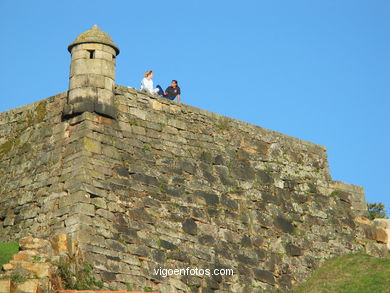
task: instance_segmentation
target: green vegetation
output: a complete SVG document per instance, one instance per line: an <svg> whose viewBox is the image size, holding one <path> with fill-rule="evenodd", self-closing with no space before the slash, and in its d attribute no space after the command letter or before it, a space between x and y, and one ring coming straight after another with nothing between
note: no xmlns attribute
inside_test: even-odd
<svg viewBox="0 0 390 293"><path fill-rule="evenodd" d="M11 139L4 143L5 144L0 145L0 159L5 154L12 150L12 149L20 144L20 142L19 138L15 138L17 139Z"/></svg>
<svg viewBox="0 0 390 293"><path fill-rule="evenodd" d="M192 292L198 292L198 288L196 286L192 285L188 285L189 290Z"/></svg>
<svg viewBox="0 0 390 293"><path fill-rule="evenodd" d="M44 120L44 119L46 115L46 103L47 102L43 101L39 103L35 109L35 113L33 120L38 123Z"/></svg>
<svg viewBox="0 0 390 293"><path fill-rule="evenodd" d="M229 186L228 189L230 193L234 193L238 192L242 190L243 189L237 186Z"/></svg>
<svg viewBox="0 0 390 293"><path fill-rule="evenodd" d="M227 164L227 166L226 166L229 170L230 172L232 170L233 166L232 160L231 162L230 160Z"/></svg>
<svg viewBox="0 0 390 293"><path fill-rule="evenodd" d="M13 283L22 283L26 281L27 279L26 277L20 274L17 274L15 273L11 275L10 278Z"/></svg>
<svg viewBox="0 0 390 293"><path fill-rule="evenodd" d="M43 259L42 258L38 256L34 256L36 257L33 257L33 261L35 262L39 262Z"/></svg>
<svg viewBox="0 0 390 293"><path fill-rule="evenodd" d="M181 206L177 203L173 203L172 205L172 209L174 210L180 207Z"/></svg>
<svg viewBox="0 0 390 293"><path fill-rule="evenodd" d="M120 236L118 240L119 242L123 244L127 244L127 243L126 239L122 236Z"/></svg>
<svg viewBox="0 0 390 293"><path fill-rule="evenodd" d="M150 146L146 145L144 145L143 150L146 151L150 151L151 150Z"/></svg>
<svg viewBox="0 0 390 293"><path fill-rule="evenodd" d="M385 207L383 203L368 203L367 206L370 220L374 220L376 218L386 218L386 214Z"/></svg>
<svg viewBox="0 0 390 293"><path fill-rule="evenodd" d="M7 141L0 146L0 158L1 158L15 147L19 146L20 142L19 136L23 133L23 131L32 125L43 121L47 114L46 107L46 102L42 100L36 107L33 111L29 111L26 116L26 120L18 120L17 124L21 124L21 128L15 129L11 138L10 136ZM32 147L29 143L25 146L27 151Z"/></svg>
<svg viewBox="0 0 390 293"><path fill-rule="evenodd" d="M90 264L84 263L80 263L74 260L68 261L61 261L58 266L61 279L63 280L64 287L67 289L84 290L88 290L101 289L104 285L102 281L96 280L93 272L93 268Z"/></svg>
<svg viewBox="0 0 390 293"><path fill-rule="evenodd" d="M128 291L133 291L132 285L128 283L125 283L127 290Z"/></svg>
<svg viewBox="0 0 390 293"><path fill-rule="evenodd" d="M215 123L216 127L220 129L221 130L228 130L230 127L229 119L225 117L220 117Z"/></svg>
<svg viewBox="0 0 390 293"><path fill-rule="evenodd" d="M160 183L159 188L160 188L160 192L163 193L167 193L167 191L166 186L162 183Z"/></svg>
<svg viewBox="0 0 390 293"><path fill-rule="evenodd" d="M9 242L5 243L0 243L0 268L5 264L9 262L14 254L18 253L19 249L19 244L16 242Z"/></svg>
<svg viewBox="0 0 390 293"><path fill-rule="evenodd" d="M159 238L156 243L158 248L161 248L162 246L161 241Z"/></svg>
<svg viewBox="0 0 390 293"><path fill-rule="evenodd" d="M310 279L293 290L294 293L324 292L351 293L355 293L390 292L390 259L386 258L377 258L361 253L350 254L334 258L328 260L318 269L314 272Z"/></svg>

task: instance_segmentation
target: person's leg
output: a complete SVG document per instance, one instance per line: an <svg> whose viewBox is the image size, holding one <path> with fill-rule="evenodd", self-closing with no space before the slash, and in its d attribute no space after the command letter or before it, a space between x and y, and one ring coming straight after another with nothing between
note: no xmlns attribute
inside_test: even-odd
<svg viewBox="0 0 390 293"><path fill-rule="evenodd" d="M175 99L175 97L165 96L164 97L168 99L173 100Z"/></svg>
<svg viewBox="0 0 390 293"><path fill-rule="evenodd" d="M157 85L156 88L158 89L157 94L161 96L163 96L164 92L160 85Z"/></svg>

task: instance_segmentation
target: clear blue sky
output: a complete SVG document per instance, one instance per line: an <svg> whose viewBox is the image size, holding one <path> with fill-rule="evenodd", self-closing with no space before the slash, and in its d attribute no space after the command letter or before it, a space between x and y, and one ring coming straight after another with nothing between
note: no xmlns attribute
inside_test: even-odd
<svg viewBox="0 0 390 293"><path fill-rule="evenodd" d="M117 84L138 87L146 69L154 69L154 81L165 86L173 79L177 79L182 89L182 102L323 145L327 147L333 179L365 186L367 200L371 202L383 202L390 208L389 106L390 90L390 0L310 0L174 1L88 1L82 0L30 1L0 0L1 70L0 76L1 96L0 111L33 102L67 90L70 59L67 47L80 33L97 24L112 37L121 50L117 60Z"/></svg>

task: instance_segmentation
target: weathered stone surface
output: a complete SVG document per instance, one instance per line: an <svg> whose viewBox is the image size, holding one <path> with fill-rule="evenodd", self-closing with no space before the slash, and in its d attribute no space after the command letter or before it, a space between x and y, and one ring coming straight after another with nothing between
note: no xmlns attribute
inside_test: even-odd
<svg viewBox="0 0 390 293"><path fill-rule="evenodd" d="M183 227L183 231L192 235L196 235L197 233L197 226L195 222L192 218L185 220L182 225Z"/></svg>
<svg viewBox="0 0 390 293"><path fill-rule="evenodd" d="M68 239L66 234L59 234L55 236L50 240L53 250L57 253L64 253L68 252Z"/></svg>
<svg viewBox="0 0 390 293"><path fill-rule="evenodd" d="M382 230L380 233L382 235L378 235L379 233L377 232L377 239L378 237L380 238L382 243L387 243L387 247L390 251L390 219L374 219L374 222L380 224L385 231L386 232L386 236L383 232Z"/></svg>
<svg viewBox="0 0 390 293"><path fill-rule="evenodd" d="M50 242L47 240L30 237L25 237L21 239L20 238L19 244L22 249L43 249L48 247L49 245L50 247Z"/></svg>
<svg viewBox="0 0 390 293"><path fill-rule="evenodd" d="M288 255L293 256L299 256L303 255L303 253L301 249L300 247L299 249L299 247L292 244L287 244L286 247L286 251Z"/></svg>
<svg viewBox="0 0 390 293"><path fill-rule="evenodd" d="M282 231L282 232L291 233L294 231L294 227L289 220L288 220L283 217L279 216L275 219L274 223L276 228Z"/></svg>
<svg viewBox="0 0 390 293"><path fill-rule="evenodd" d="M39 278L49 277L50 271L49 272L50 266L50 265L46 263L35 263L25 262L27 263L22 263L21 266L24 269L32 273L38 277Z"/></svg>
<svg viewBox="0 0 390 293"><path fill-rule="evenodd" d="M272 285L275 284L275 278L271 272L264 270L255 269L253 270L255 278L255 279Z"/></svg>
<svg viewBox="0 0 390 293"><path fill-rule="evenodd" d="M78 37L69 47L72 57L70 74L69 95L68 102L64 109L64 116L77 115L86 112L94 112L116 119L117 113L114 103L114 93L113 93L115 77L115 58L119 50L108 35L100 30L96 25L89 31L85 32Z"/></svg>
<svg viewBox="0 0 390 293"><path fill-rule="evenodd" d="M30 279L20 284L16 284L15 292L26 293L40 293L39 280L35 279Z"/></svg>
<svg viewBox="0 0 390 293"><path fill-rule="evenodd" d="M22 241L22 248L36 250L40 253L52 247L54 254L65 254L81 250L97 269L99 277L122 289L126 289L125 282L131 283L134 290L142 290L146 285L157 291L167 287L170 291L188 291L188 284L193 284L198 292L212 290L223 292L249 292L259 284L266 288L279 287L287 292L296 281L307 278L312 268L318 265L319 259L362 249L377 255L386 255L384 227L374 226L363 218L361 188L334 182L330 178L325 148L251 125L124 87L114 85L116 120L92 112L70 117L61 117L68 97L66 92L40 102L0 114L0 228L5 241L17 239L28 233L46 240L56 235L51 242L35 242L31 239ZM234 276L198 276L194 278L151 276L151 268L160 266L234 269ZM26 266L33 274L48 275L43 260ZM86 87L88 82L98 83L104 79L84 77L71 85ZM32 254L22 253L16 256L17 262L31 262ZM73 49L78 60L86 57L84 43L80 50ZM108 90L112 84L105 79L97 88ZM88 109L88 101L79 100L80 108ZM6 273L18 268L18 264L10 263ZM101 94L102 100L108 103L109 95ZM106 61L108 55L102 53L99 58ZM93 110L96 100L91 100ZM110 53L97 46L102 52Z"/></svg>
<svg viewBox="0 0 390 293"><path fill-rule="evenodd" d="M388 239L388 236L386 230L382 228L376 228L376 235L375 240L382 243L387 243Z"/></svg>
<svg viewBox="0 0 390 293"><path fill-rule="evenodd" d="M0 280L0 293L11 293L11 281L9 280Z"/></svg>

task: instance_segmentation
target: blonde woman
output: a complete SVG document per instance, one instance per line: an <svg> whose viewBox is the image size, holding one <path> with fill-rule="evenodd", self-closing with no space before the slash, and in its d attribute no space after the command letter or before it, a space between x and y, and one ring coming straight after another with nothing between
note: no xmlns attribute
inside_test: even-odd
<svg viewBox="0 0 390 293"><path fill-rule="evenodd" d="M141 82L141 90L148 92L152 94L158 94L160 90L159 88L153 88L153 82L152 77L153 79L153 74L152 70L148 70L145 74L144 77Z"/></svg>

